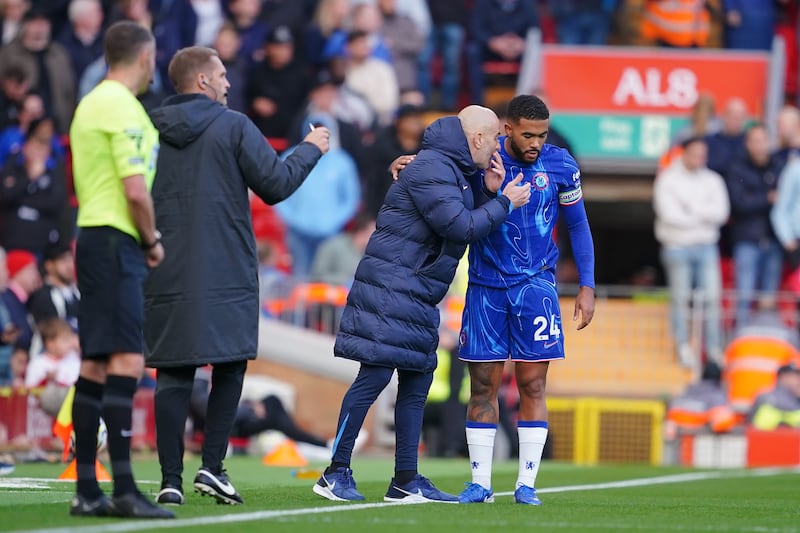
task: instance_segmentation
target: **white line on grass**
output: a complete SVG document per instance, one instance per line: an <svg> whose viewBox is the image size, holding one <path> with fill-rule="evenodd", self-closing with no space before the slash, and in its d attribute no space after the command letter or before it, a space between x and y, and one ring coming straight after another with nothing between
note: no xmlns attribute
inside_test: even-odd
<svg viewBox="0 0 800 533"><path fill-rule="evenodd" d="M227 524L303 515L331 513L390 507L409 504L397 503L367 503L363 504L343 504L331 506L251 512L168 520L138 520L116 523L109 523L93 526L82 526L33 530L20 530L12 533L122 533L149 530L159 528L169 529L195 526ZM800 473L800 468L790 469L766 468L740 471L716 471L689 473L600 483L565 486L537 489L537 493L553 493L577 491L600 490L689 482L725 478L759 477L787 473ZM738 529L741 532L755 532L788 531L764 528ZM497 496L513 495L513 491L506 493L496 493ZM560 524L552 523L552 527L560 527Z"/></svg>

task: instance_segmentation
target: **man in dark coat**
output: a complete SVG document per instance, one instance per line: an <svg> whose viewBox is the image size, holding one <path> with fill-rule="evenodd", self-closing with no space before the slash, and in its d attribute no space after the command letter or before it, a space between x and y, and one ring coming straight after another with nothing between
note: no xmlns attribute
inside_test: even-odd
<svg viewBox="0 0 800 533"><path fill-rule="evenodd" d="M160 135L161 146L153 192L156 220L164 242L173 247L162 265L151 273L145 288L145 338L148 366L158 369L155 403L158 454L162 471L162 489L156 498L159 503L180 505L184 501L182 487L183 428L187 417L195 369L206 364L214 365L201 466L194 480L194 488L227 504L243 503L221 466L240 397L247 361L256 357L259 313L257 259L248 198L248 188L270 205L289 197L302 183L323 153L328 150L329 131L321 127L314 129L283 163L248 117L225 107L229 85L225 68L214 49L190 46L177 52L169 66L169 76L177 92L151 114Z"/></svg>
<svg viewBox="0 0 800 533"><path fill-rule="evenodd" d="M438 119L425 131L421 151L390 188L377 219L376 227L357 270L342 318L334 349L335 356L361 362L359 373L343 399L331 464L312 488L316 494L334 501L363 500L363 496L357 491L350 464L354 443L369 408L397 370L399 384L395 409L396 450L394 475L384 500L410 502L455 502L458 497L440 491L427 479L417 473L417 448L421 431L424 406L437 362L439 312L437 308L454 276L457 265L469 242L482 238L502 225L511 209L525 204L530 196L530 185L518 186L520 177L510 182L500 196L496 194L505 175L498 153L499 119L490 109L470 105L456 117ZM491 199L474 210L473 186L480 187ZM477 169L486 169L482 184Z"/></svg>

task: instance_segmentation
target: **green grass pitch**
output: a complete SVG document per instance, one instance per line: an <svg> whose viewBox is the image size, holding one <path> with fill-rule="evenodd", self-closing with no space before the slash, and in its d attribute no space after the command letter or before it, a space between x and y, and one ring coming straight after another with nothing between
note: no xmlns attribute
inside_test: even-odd
<svg viewBox="0 0 800 533"><path fill-rule="evenodd" d="M0 531L71 531L89 533L134 531L203 530L262 532L305 532L419 531L440 533L480 531L711 532L800 533L800 470L693 470L639 466L611 466L583 467L551 462L543 463L537 483L543 507L515 505L512 497L517 468L516 462L495 463L493 481L497 498L494 504L453 505L439 504L406 505L386 504L382 500L392 473L392 460L384 458L356 458L353 467L359 490L367 497L364 503L335 503L320 498L310 491L314 480L293 478L290 468L264 467L258 458L236 457L226 460L227 471L246 503L236 507L216 505L212 500L191 492L191 480L199 464L196 458L186 461L187 504L176 509L178 520L161 522L129 520L72 518L68 516L68 502L75 486L70 482L54 482L64 465L20 464L12 475L0 477ZM469 478L468 460L443 460L423 459L419 471L433 480L441 489L458 493ZM155 459L136 459L134 471L144 492L153 495L158 491L159 469Z"/></svg>

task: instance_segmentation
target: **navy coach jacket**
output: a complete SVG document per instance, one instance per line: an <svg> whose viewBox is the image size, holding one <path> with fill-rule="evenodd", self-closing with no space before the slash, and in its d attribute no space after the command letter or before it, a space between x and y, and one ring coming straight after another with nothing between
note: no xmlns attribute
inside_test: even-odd
<svg viewBox="0 0 800 533"><path fill-rule="evenodd" d="M473 194L468 177L477 171L472 160L466 138L457 117L446 117L436 121L425 130L421 151L390 188L377 217L376 230L371 237L356 272L343 314L334 349L335 356L375 365L422 372L433 372L437 363L435 352L438 344L439 311L436 306L443 298L454 276L457 265L469 242L482 238L505 222L510 202L506 196L500 196L473 210Z"/></svg>

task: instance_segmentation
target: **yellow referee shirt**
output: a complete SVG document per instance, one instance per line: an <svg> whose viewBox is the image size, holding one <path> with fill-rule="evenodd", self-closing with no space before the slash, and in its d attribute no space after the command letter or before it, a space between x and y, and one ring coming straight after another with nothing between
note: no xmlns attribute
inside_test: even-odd
<svg viewBox="0 0 800 533"><path fill-rule="evenodd" d="M124 85L116 81L104 80L81 100L76 110L70 129L70 140L75 190L79 205L77 226L84 227L111 226L141 240L127 205L122 179L139 174L144 175L148 191L154 180L158 150L158 133L142 105Z"/></svg>

